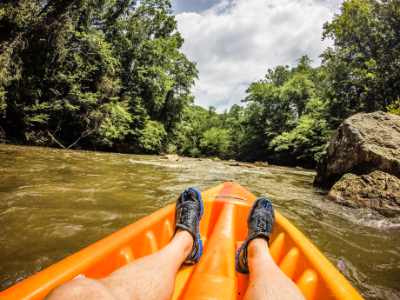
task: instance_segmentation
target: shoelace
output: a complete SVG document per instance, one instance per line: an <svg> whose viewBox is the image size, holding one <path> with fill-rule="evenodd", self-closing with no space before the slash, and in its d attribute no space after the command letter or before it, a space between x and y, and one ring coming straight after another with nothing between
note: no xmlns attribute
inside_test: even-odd
<svg viewBox="0 0 400 300"><path fill-rule="evenodd" d="M256 228L255 228L257 231L261 231L265 232L268 228L267 216L266 215L262 213L258 213L258 214L254 216L255 222L255 224L254 224Z"/></svg>
<svg viewBox="0 0 400 300"><path fill-rule="evenodd" d="M266 223L264 219L264 218L260 218L262 217L256 219L256 226L257 230L262 231L266 231L267 228Z"/></svg>
<svg viewBox="0 0 400 300"><path fill-rule="evenodd" d="M185 224L191 224L193 223L193 219L196 218L196 213L193 207L191 207L192 205L187 203L183 203L181 208L180 211L179 219L180 223Z"/></svg>
<svg viewBox="0 0 400 300"><path fill-rule="evenodd" d="M187 205L183 205L182 210L181 208L180 219L180 223L187 224L189 223L190 219L190 214L191 216L189 209Z"/></svg>

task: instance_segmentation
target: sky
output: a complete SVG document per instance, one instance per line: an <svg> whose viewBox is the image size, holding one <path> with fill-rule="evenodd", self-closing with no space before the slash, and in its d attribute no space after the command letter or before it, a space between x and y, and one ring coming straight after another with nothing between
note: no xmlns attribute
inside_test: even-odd
<svg viewBox="0 0 400 300"><path fill-rule="evenodd" d="M250 83L263 78L268 69L280 65L294 65L301 56L307 54L313 61L314 66L320 64L320 53L333 42L328 40L322 41L322 28L324 23L330 20L339 10L342 0L172 0L173 8L178 24L178 28L185 40L182 50L190 60L196 62L200 74L193 91L195 98L195 104L206 107L215 106L220 113L234 104L239 104L246 94L245 92Z"/></svg>

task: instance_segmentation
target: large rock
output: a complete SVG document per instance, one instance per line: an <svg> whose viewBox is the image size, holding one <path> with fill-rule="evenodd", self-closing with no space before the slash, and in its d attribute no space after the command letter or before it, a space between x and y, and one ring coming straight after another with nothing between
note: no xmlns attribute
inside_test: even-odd
<svg viewBox="0 0 400 300"><path fill-rule="evenodd" d="M352 174L346 174L333 186L328 195L330 199L344 205L357 208L364 207L368 207L376 210L386 216L391 217L400 215L400 179L387 173L380 171L374 171L368 174L359 176Z"/></svg>
<svg viewBox="0 0 400 300"><path fill-rule="evenodd" d="M317 175L315 179L315 184L326 187L331 187L344 173L367 174L374 170L380 170L396 176L400 178L400 116L390 114L382 112L375 112L373 113L363 113L357 114L345 120L338 128L329 143L326 155L322 161L317 167Z"/></svg>

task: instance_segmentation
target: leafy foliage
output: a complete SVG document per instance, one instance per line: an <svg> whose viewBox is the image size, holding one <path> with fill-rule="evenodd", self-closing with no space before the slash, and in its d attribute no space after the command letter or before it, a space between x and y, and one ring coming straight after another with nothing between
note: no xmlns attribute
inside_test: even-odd
<svg viewBox="0 0 400 300"><path fill-rule="evenodd" d="M324 106L321 100L317 98L311 98L307 104L306 109L306 113L299 118L297 126L289 132L284 132L272 140L270 144L273 150L277 153L283 153L290 157L295 157L299 164L306 166L313 166L315 162L319 161L324 151L325 145L331 133L327 121L321 116L321 111Z"/></svg>
<svg viewBox="0 0 400 300"><path fill-rule="evenodd" d="M393 114L400 115L400 99L397 100L387 107L388 112L392 113Z"/></svg>
<svg viewBox="0 0 400 300"><path fill-rule="evenodd" d="M162 150L163 140L167 134L162 124L156 121L151 121L151 120L146 122L145 126L141 132L139 139L140 144L143 150L147 153L158 153Z"/></svg>
<svg viewBox="0 0 400 300"><path fill-rule="evenodd" d="M295 66L278 66L268 70L263 78L249 85L243 106L235 105L223 113L217 113L214 107L204 108L194 105L191 89L197 76L196 66L180 51L184 41L178 31L169 0L21 0L15 1L5 0L0 3L0 140L31 144L150 153L171 152L192 156L215 156L245 160L268 160L275 163L312 167L323 156L326 143L332 131L346 118L354 113L384 110L400 115L400 2L396 0L345 0L339 13L324 26L323 38L333 40L334 44L322 54L322 66L314 67L306 54L300 58Z"/></svg>
<svg viewBox="0 0 400 300"><path fill-rule="evenodd" d="M333 21L324 26L324 37L334 39L334 48L329 49L323 54L324 64L326 71L328 83L325 93L328 104L329 120L335 127L345 118L357 112L369 112L383 109L397 99L400 87L400 73L399 69L400 59L400 2L393 0L384 1L370 0L348 0L343 3L341 13L335 17Z"/></svg>
<svg viewBox="0 0 400 300"><path fill-rule="evenodd" d="M178 125L183 117L183 110L192 103L191 88L197 75L196 67L180 51L183 41L176 27L176 22L171 12L170 1L143 0L139 2L132 0L88 0L58 1L20 0L1 2L0 7L0 112L0 127L11 141L43 145L53 145L65 147L76 147L113 149L120 144L129 144L132 151L160 152L168 141L175 138Z"/></svg>
<svg viewBox="0 0 400 300"><path fill-rule="evenodd" d="M298 61L298 65L292 68L285 66L280 66L268 72L264 79L253 83L249 87L245 101L249 103L245 110L244 135L240 153L243 159L256 160L268 159L278 163L286 163L307 165L312 166L318 159L329 134L329 126L323 118L324 108L324 103L319 97L320 68L312 68L310 59L306 56L302 56Z"/></svg>
<svg viewBox="0 0 400 300"><path fill-rule="evenodd" d="M203 153L207 155L214 156L226 157L230 142L230 135L228 129L212 127L204 132L201 139L200 143L200 147Z"/></svg>

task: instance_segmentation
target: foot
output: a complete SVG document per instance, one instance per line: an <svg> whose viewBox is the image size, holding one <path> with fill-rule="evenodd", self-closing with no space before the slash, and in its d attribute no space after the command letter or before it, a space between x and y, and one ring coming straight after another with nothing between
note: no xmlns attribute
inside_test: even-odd
<svg viewBox="0 0 400 300"><path fill-rule="evenodd" d="M247 260L248 246L251 241L256 238L260 238L265 239L268 243L270 238L274 221L274 212L271 201L266 198L258 198L254 204L249 214L247 222L248 224L248 236L244 242L238 250L236 256L236 270L241 273L249 273Z"/></svg>
<svg viewBox="0 0 400 300"><path fill-rule="evenodd" d="M186 264L193 264L198 262L202 254L203 250L202 240L200 236L199 227L200 220L203 214L203 204L201 194L197 189L193 188L188 188L181 194L177 200L176 204L175 221L175 232L178 230L184 230L189 232L192 236L194 241L192 250L185 261Z"/></svg>

